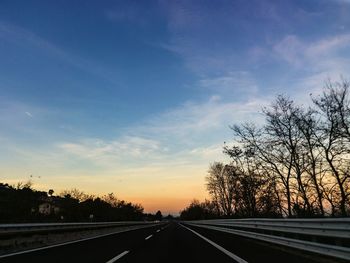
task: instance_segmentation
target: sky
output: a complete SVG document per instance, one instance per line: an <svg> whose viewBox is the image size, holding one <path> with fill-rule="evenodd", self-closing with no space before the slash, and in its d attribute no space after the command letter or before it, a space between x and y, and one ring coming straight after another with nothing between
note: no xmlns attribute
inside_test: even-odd
<svg viewBox="0 0 350 263"><path fill-rule="evenodd" d="M210 164L216 161L228 161L222 152L223 144L233 142L233 134L228 126L248 121L263 123L261 108L267 105L279 94L286 94L300 104L309 104L309 94L321 93L324 81L350 77L350 0L344 0L236 0L168 1L162 0L38 1L0 0L0 181L14 183L31 179L34 188L46 191L53 188L56 194L65 189L77 188L88 193L101 194L113 193L121 199L143 204L146 212L179 213L193 198L203 200L208 197L205 184L205 177Z"/></svg>

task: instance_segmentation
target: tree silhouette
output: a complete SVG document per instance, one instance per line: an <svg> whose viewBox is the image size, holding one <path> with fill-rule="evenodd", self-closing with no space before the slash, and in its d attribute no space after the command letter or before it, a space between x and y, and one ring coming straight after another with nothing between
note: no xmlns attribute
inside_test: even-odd
<svg viewBox="0 0 350 263"><path fill-rule="evenodd" d="M54 192L54 190L53 189L49 189L48 194L48 195L52 197L52 196Z"/></svg>
<svg viewBox="0 0 350 263"><path fill-rule="evenodd" d="M155 215L155 220L161 221L163 217L161 211L158 210Z"/></svg>
<svg viewBox="0 0 350 263"><path fill-rule="evenodd" d="M326 82L323 93L319 96L312 96L313 105L306 108L297 104L287 97L280 95L272 102L270 106L263 109L264 123L259 126L253 123L247 123L231 126L235 139L233 147L224 146L224 153L229 155L233 161L228 165L235 169L226 169L227 165L216 163L210 167L207 179L207 186L214 203L227 216L276 216L285 215L291 217L332 216L348 216L350 212L350 115L349 82L343 80L339 83Z"/></svg>

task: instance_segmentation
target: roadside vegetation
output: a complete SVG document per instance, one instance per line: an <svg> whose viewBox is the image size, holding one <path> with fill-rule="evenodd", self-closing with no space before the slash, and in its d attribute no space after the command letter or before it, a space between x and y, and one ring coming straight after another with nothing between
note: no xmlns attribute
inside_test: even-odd
<svg viewBox="0 0 350 263"><path fill-rule="evenodd" d="M339 82L326 82L323 92L318 95L310 94L310 106L299 105L288 97L283 95L278 96L269 107L263 108L262 113L265 118L264 124L246 123L231 126L234 137L233 146L224 146L223 153L230 157L231 162L226 164L218 162L211 163L206 179L207 183L207 190L212 200L201 203L196 200L181 212L181 218L189 220L194 219L247 217L346 217L350 215L350 117L349 82L343 80Z"/></svg>
<svg viewBox="0 0 350 263"><path fill-rule="evenodd" d="M25 183L19 183L16 185L11 185L4 183L0 183L0 223L40 222L85 222L108 221L120 221L143 220L151 221L162 220L162 216L160 210L155 214L145 214L143 206L118 199L113 193L101 196L90 195L76 189L66 190L58 195L54 195L54 190L51 189L47 192L34 190L30 182Z"/></svg>

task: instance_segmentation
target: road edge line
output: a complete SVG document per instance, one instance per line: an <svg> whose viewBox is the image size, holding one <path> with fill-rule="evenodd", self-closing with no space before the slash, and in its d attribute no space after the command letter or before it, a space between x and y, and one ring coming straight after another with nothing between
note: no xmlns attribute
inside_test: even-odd
<svg viewBox="0 0 350 263"><path fill-rule="evenodd" d="M193 230L185 226L180 223L178 224L180 225L186 229L190 231L210 244L228 256L240 263L248 263L247 261L243 259L229 251L209 239L205 237Z"/></svg>

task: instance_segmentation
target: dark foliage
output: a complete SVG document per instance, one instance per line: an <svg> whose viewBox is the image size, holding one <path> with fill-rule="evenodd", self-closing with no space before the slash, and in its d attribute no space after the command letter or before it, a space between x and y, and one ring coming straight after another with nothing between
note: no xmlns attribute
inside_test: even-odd
<svg viewBox="0 0 350 263"><path fill-rule="evenodd" d="M69 193L62 196L53 196L53 191L51 188L49 192L37 191L32 188L30 183L22 184L20 183L16 186L0 183L0 223L37 222L68 222L91 221L120 221L143 220L145 219L142 206L116 199L112 194L102 197L96 197L84 195L85 199L74 198ZM40 208L43 206L44 210Z"/></svg>

